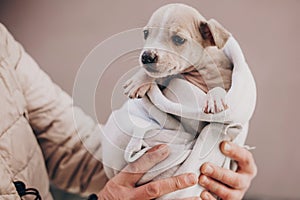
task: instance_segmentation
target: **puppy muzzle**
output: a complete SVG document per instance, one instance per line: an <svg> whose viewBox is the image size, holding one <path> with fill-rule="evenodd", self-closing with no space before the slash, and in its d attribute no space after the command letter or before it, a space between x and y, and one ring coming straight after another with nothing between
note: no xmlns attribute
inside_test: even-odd
<svg viewBox="0 0 300 200"><path fill-rule="evenodd" d="M160 72L156 69L156 65L158 61L158 56L156 52L152 50L146 50L148 51L144 51L141 57L141 61L142 63L144 68L148 71L153 73L158 72Z"/></svg>
<svg viewBox="0 0 300 200"><path fill-rule="evenodd" d="M151 50L152 51L148 50L146 51L144 51L141 57L141 60L143 64L153 64L157 63L158 59L158 56L156 52Z"/></svg>

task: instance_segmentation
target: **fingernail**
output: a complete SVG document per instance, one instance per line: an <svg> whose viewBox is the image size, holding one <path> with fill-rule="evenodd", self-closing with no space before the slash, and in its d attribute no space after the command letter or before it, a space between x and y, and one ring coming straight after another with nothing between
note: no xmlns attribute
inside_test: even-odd
<svg viewBox="0 0 300 200"><path fill-rule="evenodd" d="M202 175L201 177L200 175L200 180L199 181L202 186L204 186L207 182L208 180L206 176Z"/></svg>
<svg viewBox="0 0 300 200"><path fill-rule="evenodd" d="M197 183L197 178L195 174L189 174L189 175L185 177L185 180L188 185L193 185Z"/></svg>
<svg viewBox="0 0 300 200"><path fill-rule="evenodd" d="M227 141L224 146L224 150L227 152L229 152L231 150L231 146Z"/></svg>
<svg viewBox="0 0 300 200"><path fill-rule="evenodd" d="M203 200L208 200L209 198L209 196L206 191L205 193L204 191L203 196Z"/></svg>
<svg viewBox="0 0 300 200"><path fill-rule="evenodd" d="M208 164L207 164L204 169L204 173L208 175L212 174L213 172L213 168Z"/></svg>

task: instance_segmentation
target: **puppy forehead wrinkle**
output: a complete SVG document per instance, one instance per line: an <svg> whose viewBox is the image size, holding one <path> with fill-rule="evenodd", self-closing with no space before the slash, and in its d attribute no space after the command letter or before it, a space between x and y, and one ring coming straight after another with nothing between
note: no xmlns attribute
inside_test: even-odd
<svg viewBox="0 0 300 200"><path fill-rule="evenodd" d="M186 39L190 37L191 36L191 32L188 29L178 25L173 25L175 26L170 27L169 32L170 30L170 35L178 35L186 38Z"/></svg>

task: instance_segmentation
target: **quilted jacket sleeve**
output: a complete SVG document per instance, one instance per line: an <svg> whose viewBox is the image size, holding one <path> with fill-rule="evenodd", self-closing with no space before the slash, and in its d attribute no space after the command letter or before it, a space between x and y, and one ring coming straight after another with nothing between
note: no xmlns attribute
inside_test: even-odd
<svg viewBox="0 0 300 200"><path fill-rule="evenodd" d="M74 106L71 97L63 91L50 79L48 75L41 70L38 65L23 49L9 34L9 42L15 43L12 45L19 49L19 62L15 67L20 84L27 103L28 118L42 149L50 178L54 184L60 188L73 192L80 193L83 195L100 191L107 181L101 161L101 157L96 158L94 155L101 155L100 127L88 116L79 108ZM81 119L75 122L73 116Z"/></svg>

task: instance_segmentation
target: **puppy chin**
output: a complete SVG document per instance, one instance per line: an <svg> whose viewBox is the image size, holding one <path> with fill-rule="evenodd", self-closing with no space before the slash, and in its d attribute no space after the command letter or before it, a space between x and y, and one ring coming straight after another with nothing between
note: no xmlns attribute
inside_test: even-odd
<svg viewBox="0 0 300 200"><path fill-rule="evenodd" d="M162 71L158 69L162 69L161 68L158 64L155 69L151 68L148 68L147 70L147 66L143 65L143 67L148 76L149 76L156 79L159 78L164 78L168 76L176 75L182 73L186 67L175 67L171 69L165 69ZM177 66L179 65L175 65L173 66Z"/></svg>
<svg viewBox="0 0 300 200"><path fill-rule="evenodd" d="M164 78L170 76L178 74L179 74L181 73L175 70L171 70L162 72L150 72L145 69L146 72L148 76L149 76L156 79L160 78Z"/></svg>

